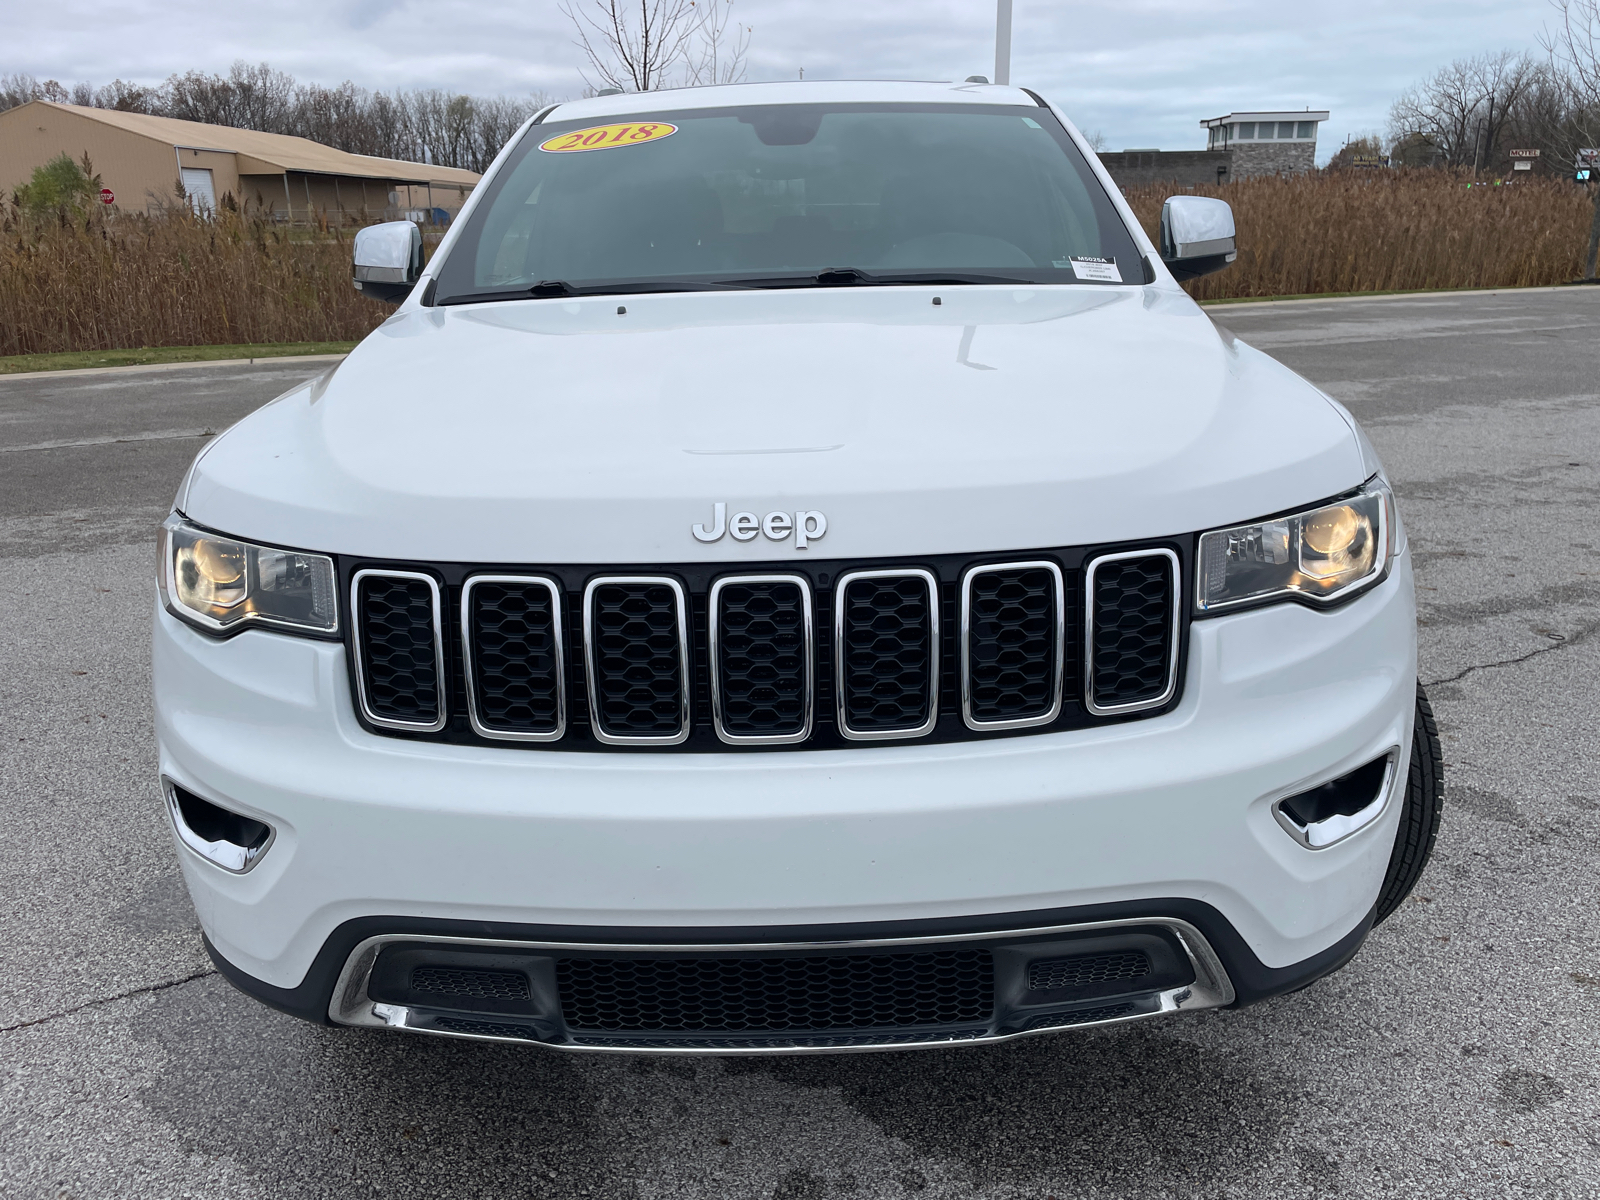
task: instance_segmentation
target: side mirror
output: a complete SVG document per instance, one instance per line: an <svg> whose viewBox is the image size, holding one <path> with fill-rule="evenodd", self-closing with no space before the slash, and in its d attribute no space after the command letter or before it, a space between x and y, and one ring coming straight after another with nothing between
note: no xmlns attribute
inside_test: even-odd
<svg viewBox="0 0 1600 1200"><path fill-rule="evenodd" d="M423 248L420 228L412 221L402 220L361 228L356 234L354 245L354 286L366 296L389 304L399 304L409 295L421 274L423 265Z"/></svg>
<svg viewBox="0 0 1600 1200"><path fill-rule="evenodd" d="M1181 282L1217 271L1236 260L1235 225L1231 208L1225 201L1207 197L1180 195L1168 198L1164 204L1161 217L1161 253L1163 261L1176 279Z"/></svg>

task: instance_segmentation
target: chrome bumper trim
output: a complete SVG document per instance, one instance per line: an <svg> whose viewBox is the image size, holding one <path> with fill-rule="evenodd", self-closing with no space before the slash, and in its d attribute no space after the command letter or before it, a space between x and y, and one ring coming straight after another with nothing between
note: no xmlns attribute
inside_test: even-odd
<svg viewBox="0 0 1600 1200"><path fill-rule="evenodd" d="M854 1053L992 1044L1029 1036L1120 1023L1176 1012L1228 1006L1235 1000L1235 990L1218 956L1198 928L1178 918L1145 917L1024 929L932 936L826 941L690 944L567 943L401 934L378 935L364 940L352 950L333 989L327 1016L333 1023L347 1026L397 1029L439 1036L537 1046L546 1049L586 1053L739 1056L785 1054ZM925 1040L900 1040L844 1046L795 1045L662 1047L543 1041L529 1037L433 1028L431 1011L373 1001L366 990L380 951L390 943L423 943L473 949L681 954L687 953L822 950L830 951L1030 938L1058 934L1099 932L1157 926L1171 930L1186 953L1196 978L1190 984L1144 995L1146 1006L1153 997L1155 1008L1080 1022L974 1036L934 1032ZM474 1019L481 1023L509 1027L531 1024L536 1018L513 1015L483 1015ZM827 1034L794 1034L795 1043L823 1039ZM1088 1001L1079 1006L1086 1010L1105 1007L1115 1001ZM783 1043L785 1036L760 1036L761 1041ZM694 1039L693 1033L674 1036L675 1041Z"/></svg>

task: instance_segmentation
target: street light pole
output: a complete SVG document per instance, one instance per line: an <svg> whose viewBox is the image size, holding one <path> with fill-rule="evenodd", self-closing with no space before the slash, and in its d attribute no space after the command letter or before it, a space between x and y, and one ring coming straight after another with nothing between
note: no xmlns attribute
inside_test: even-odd
<svg viewBox="0 0 1600 1200"><path fill-rule="evenodd" d="M1012 0L997 0L997 20L996 29L994 82L998 85L1009 85L1012 32Z"/></svg>

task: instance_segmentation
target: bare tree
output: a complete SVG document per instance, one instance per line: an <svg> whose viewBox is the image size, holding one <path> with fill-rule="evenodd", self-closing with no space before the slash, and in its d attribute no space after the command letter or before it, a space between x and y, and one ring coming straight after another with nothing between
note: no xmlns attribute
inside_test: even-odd
<svg viewBox="0 0 1600 1200"><path fill-rule="evenodd" d="M686 81L693 86L744 82L747 68L746 57L753 27L736 23L730 27L733 0L690 0L691 6L701 9L694 46L686 56Z"/></svg>
<svg viewBox="0 0 1600 1200"><path fill-rule="evenodd" d="M579 38L575 44L583 51L595 78L583 74L588 86L642 92L665 87L673 71L684 62L701 16L691 0L586 0L580 8L579 0L561 0L560 10L572 22Z"/></svg>
<svg viewBox="0 0 1600 1200"><path fill-rule="evenodd" d="M1425 147L1441 165L1477 167L1494 158L1502 140L1510 114L1542 77L1545 68L1530 56L1508 50L1453 62L1406 92L1392 105L1389 121L1390 143L1404 146L1407 157Z"/></svg>
<svg viewBox="0 0 1600 1200"><path fill-rule="evenodd" d="M732 0L561 0L560 10L572 22L590 71L583 76L590 89L614 88L624 91L641 92L676 86L739 82L744 78L751 27L732 22Z"/></svg>
<svg viewBox="0 0 1600 1200"><path fill-rule="evenodd" d="M1568 92L1568 113L1560 139L1567 160L1579 167L1579 151L1587 150L1591 157L1600 146L1600 0L1551 0L1560 17L1554 30L1547 29L1541 38L1553 67ZM1597 278L1597 262L1600 258L1600 179L1600 163L1590 162L1588 188L1595 204L1584 268L1584 279L1592 281Z"/></svg>

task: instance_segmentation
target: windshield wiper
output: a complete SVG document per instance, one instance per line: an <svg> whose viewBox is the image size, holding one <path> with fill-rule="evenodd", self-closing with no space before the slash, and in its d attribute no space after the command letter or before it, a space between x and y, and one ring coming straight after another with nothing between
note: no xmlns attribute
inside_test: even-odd
<svg viewBox="0 0 1600 1200"><path fill-rule="evenodd" d="M798 274L759 278L745 278L738 281L742 286L762 288L879 286L916 284L939 285L1027 285L1036 281L1007 276L931 270L926 272L870 273L854 267L828 268L815 274Z"/></svg>
<svg viewBox="0 0 1600 1200"><path fill-rule="evenodd" d="M615 281L592 285L575 285L563 280L545 280L526 287L453 295L435 299L437 306L495 302L508 300L705 291L746 290L756 285L733 281L718 281L714 282L662 279Z"/></svg>

